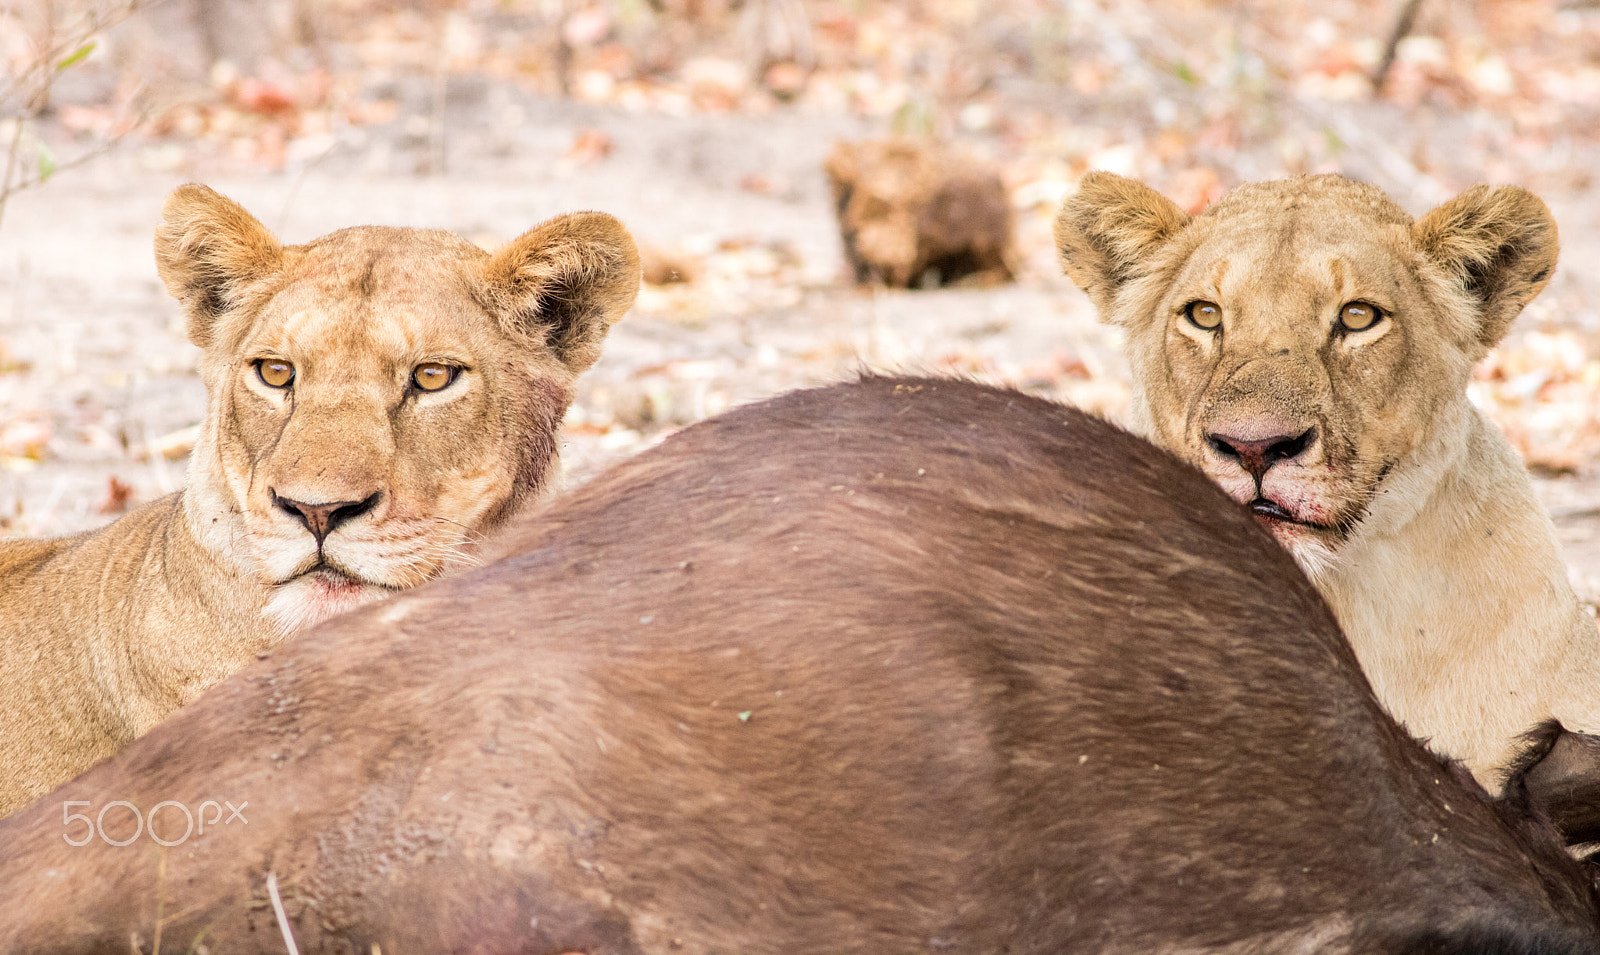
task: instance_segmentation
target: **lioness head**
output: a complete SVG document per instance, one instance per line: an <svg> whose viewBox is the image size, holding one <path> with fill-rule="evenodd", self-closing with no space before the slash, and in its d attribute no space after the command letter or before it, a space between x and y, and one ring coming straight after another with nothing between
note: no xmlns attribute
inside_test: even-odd
<svg viewBox="0 0 1600 955"><path fill-rule="evenodd" d="M239 205L202 186L188 185L170 195L154 242L160 274L185 311L188 336L201 350L209 407L192 460L185 517L203 546L270 591L265 613L287 631L429 579L469 554L474 543L542 488L556 459L556 433L579 374L596 360L607 328L631 305L640 283L637 251L627 231L611 216L591 212L552 218L491 255L447 232L370 227L343 229L301 246L283 246Z"/></svg>
<svg viewBox="0 0 1600 955"><path fill-rule="evenodd" d="M1241 186L1194 218L1144 185L1114 175L1091 172L1064 204L1056 223L1057 246L1068 275L1089 295L1105 321L1125 328L1139 425L1155 440L1196 464L1255 515L1313 574L1327 565L1384 494L1386 507L1421 506L1388 479L1398 463L1422 450L1467 409L1465 391L1472 365L1503 337L1515 315L1547 282L1557 259L1557 229L1544 203L1520 188L1476 186L1415 221L1374 187L1328 175Z"/></svg>

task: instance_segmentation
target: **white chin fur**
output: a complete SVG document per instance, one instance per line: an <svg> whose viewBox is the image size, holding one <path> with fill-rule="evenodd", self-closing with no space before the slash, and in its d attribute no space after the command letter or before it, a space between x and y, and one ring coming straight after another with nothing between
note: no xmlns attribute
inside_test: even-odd
<svg viewBox="0 0 1600 955"><path fill-rule="evenodd" d="M1338 561L1338 554L1334 549L1322 541L1310 536L1297 536L1288 540L1279 537L1280 544L1285 547L1303 572L1315 584L1320 586L1324 577L1333 570Z"/></svg>
<svg viewBox="0 0 1600 955"><path fill-rule="evenodd" d="M286 636L297 633L331 617L384 598L392 593L390 589L369 584L362 584L313 572L280 585L263 610L263 616L269 620Z"/></svg>

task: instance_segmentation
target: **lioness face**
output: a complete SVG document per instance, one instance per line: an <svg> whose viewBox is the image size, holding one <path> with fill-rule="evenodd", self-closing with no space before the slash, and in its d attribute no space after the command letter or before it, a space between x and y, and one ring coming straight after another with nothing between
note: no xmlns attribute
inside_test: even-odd
<svg viewBox="0 0 1600 955"><path fill-rule="evenodd" d="M1374 188L1332 176L1242 186L1195 219L1150 190L1121 178L1092 174L1077 197L1067 200L1056 229L1068 273L1095 299L1104 319L1125 327L1140 426L1156 441L1203 469L1313 572L1328 565L1390 487L1385 481L1398 462L1417 452L1463 401L1470 369L1547 277L1553 262L1553 224L1548 258L1538 243L1505 234L1504 228L1535 218L1471 192L1417 223ZM1523 277L1492 275L1490 266L1495 256L1522 259ZM1497 216L1503 228L1460 250L1463 227L1493 225ZM1544 212L1538 200L1516 189L1510 199L1526 198Z"/></svg>
<svg viewBox="0 0 1600 955"><path fill-rule="evenodd" d="M270 590L266 613L288 632L435 576L472 556L475 543L542 488L556 458L555 436L578 373L594 360L606 325L628 307L637 288L637 260L625 231L606 216L565 217L529 233L493 258L449 233L405 229L345 229L304 246L282 248L232 203L208 191L190 198L201 209L169 209L164 230L190 235L201 222L230 226L189 249L183 238L157 239L164 277L190 309L190 334L201 346L210 407L190 471L189 518L208 547Z"/></svg>
<svg viewBox="0 0 1600 955"><path fill-rule="evenodd" d="M440 235L365 230L340 234L311 254L320 260L270 298L238 344L227 349L215 380L219 410L234 425L217 433L218 470L241 509L249 558L263 581L281 588L274 610L312 617L432 578L467 551L464 546L538 488L554 458L553 435L568 401L571 376L555 361L496 329L459 277L477 256L462 240Z"/></svg>
<svg viewBox="0 0 1600 955"><path fill-rule="evenodd" d="M1165 372L1141 379L1145 417L1157 443L1178 450L1243 504L1282 542L1297 550L1333 552L1359 521L1396 461L1410 452L1440 410L1441 396L1462 391L1472 362L1459 346L1439 334L1439 315L1409 265L1405 224L1376 214L1349 215L1314 200L1293 206L1256 210L1199 224L1193 248L1151 313L1129 331L1132 346Z"/></svg>

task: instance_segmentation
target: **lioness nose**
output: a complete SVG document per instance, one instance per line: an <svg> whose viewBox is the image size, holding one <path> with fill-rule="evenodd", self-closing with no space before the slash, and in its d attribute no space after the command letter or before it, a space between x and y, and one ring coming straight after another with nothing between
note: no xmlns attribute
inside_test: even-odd
<svg viewBox="0 0 1600 955"><path fill-rule="evenodd" d="M1276 435L1258 439L1246 439L1218 433L1207 434L1207 441L1211 448L1224 457L1234 459L1259 482L1268 470L1280 461L1296 458L1307 450L1315 439L1315 429L1311 428L1298 435Z"/></svg>
<svg viewBox="0 0 1600 955"><path fill-rule="evenodd" d="M309 504L278 496L274 490L272 496L274 504L282 510L297 518L312 533L320 547L325 538L341 525L371 510L380 501L381 491L359 501L342 501L319 504Z"/></svg>

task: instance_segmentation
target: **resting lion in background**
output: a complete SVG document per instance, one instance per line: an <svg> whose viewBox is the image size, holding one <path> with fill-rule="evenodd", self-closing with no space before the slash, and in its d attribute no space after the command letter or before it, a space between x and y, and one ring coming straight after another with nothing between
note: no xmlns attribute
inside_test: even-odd
<svg viewBox="0 0 1600 955"><path fill-rule="evenodd" d="M1572 592L1553 528L1513 447L1468 401L1465 390L1474 364L1505 335L1515 315L1546 285L1557 260L1557 227L1543 202L1521 188L1476 186L1415 221L1376 188L1330 175L1240 186L1195 218L1144 185L1115 175L1092 172L1063 206L1055 228L1066 272L1092 299L1104 321L1123 327L1135 388L1136 427L1205 471L1290 550L1333 608L1377 693L1396 717L1495 789L1524 732L1552 716L1573 731L1600 732L1600 637Z"/></svg>
<svg viewBox="0 0 1600 955"><path fill-rule="evenodd" d="M188 338L198 347L209 400L185 490L146 505L99 531L61 539L0 541L0 815L116 751L295 630L437 576L471 557L478 541L542 491L557 459L556 434L579 374L597 359L607 328L631 306L639 285L638 255L629 233L611 216L587 212L551 219L491 255L444 231L370 227L345 229L300 246L285 246L237 204L200 185L188 185L168 197L154 242L160 277L185 310Z"/></svg>

